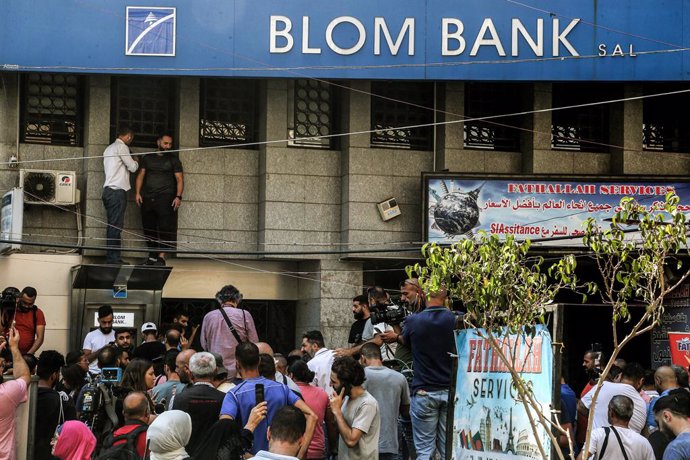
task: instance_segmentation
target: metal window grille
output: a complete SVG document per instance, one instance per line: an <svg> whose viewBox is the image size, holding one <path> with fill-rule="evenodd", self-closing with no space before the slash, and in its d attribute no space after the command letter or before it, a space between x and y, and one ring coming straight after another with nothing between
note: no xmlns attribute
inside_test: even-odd
<svg viewBox="0 0 690 460"><path fill-rule="evenodd" d="M521 86L512 84L488 83L467 83L465 94L465 116L469 118L478 118L519 112L521 108ZM515 117L492 118L488 121L471 121L464 123L464 147L469 148L509 151L520 151L520 131L512 126L521 126L520 118Z"/></svg>
<svg viewBox="0 0 690 460"><path fill-rule="evenodd" d="M83 104L84 78L80 76L60 73L30 73L22 76L21 109L21 142L57 145L82 146L83 118Z"/></svg>
<svg viewBox="0 0 690 460"><path fill-rule="evenodd" d="M609 134L609 104L600 104L591 106L552 111L552 148L556 149L595 152L608 152ZM613 98L609 87L588 85L568 84L553 84L552 104L554 108L608 100Z"/></svg>
<svg viewBox="0 0 690 460"><path fill-rule="evenodd" d="M111 85L111 139L116 137L117 129L122 126L129 126L134 132L135 136L132 146L153 148L159 135L166 132L174 133L174 129L176 117L176 80L167 78L153 77L113 77Z"/></svg>
<svg viewBox="0 0 690 460"><path fill-rule="evenodd" d="M371 83L371 115L372 129L377 131L372 132L370 141L373 146L378 146L419 150L431 150L433 128L429 126L414 128L406 128L410 126L429 124L433 122L434 96L433 84L425 82L403 82L377 81Z"/></svg>
<svg viewBox="0 0 690 460"><path fill-rule="evenodd" d="M276 352L288 352L294 348L295 341L296 303L292 301L243 300L241 307L251 313L260 340L268 342ZM200 325L206 313L217 307L218 303L214 300L198 299L162 299L161 324L170 324L176 311L184 308L190 315L190 320L192 324ZM200 330L197 334L196 349L200 349L198 341Z"/></svg>
<svg viewBox="0 0 690 460"><path fill-rule="evenodd" d="M257 140L258 115L257 111L258 103L258 84L256 80L210 78L201 80L200 95L200 145L205 146L253 143Z"/></svg>
<svg viewBox="0 0 690 460"><path fill-rule="evenodd" d="M690 117L684 109L678 109L686 107L690 101L690 95L686 93L648 98L643 100L643 148L647 150L677 152L690 152ZM646 87L646 94L654 94L683 89L687 89L679 86L658 85Z"/></svg>
<svg viewBox="0 0 690 460"><path fill-rule="evenodd" d="M331 148L335 145L333 137L320 137L332 135L335 126L334 119L335 92L333 86L325 82L309 79L296 79L289 88L288 101L288 137L291 145L320 148Z"/></svg>

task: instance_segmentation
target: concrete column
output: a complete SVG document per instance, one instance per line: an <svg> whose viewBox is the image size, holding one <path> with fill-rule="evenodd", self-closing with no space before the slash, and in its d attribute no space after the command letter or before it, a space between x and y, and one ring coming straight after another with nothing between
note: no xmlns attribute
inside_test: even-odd
<svg viewBox="0 0 690 460"><path fill-rule="evenodd" d="M179 92L179 110L178 143L181 148L199 147L200 111L200 78L184 77L180 79Z"/></svg>
<svg viewBox="0 0 690 460"><path fill-rule="evenodd" d="M350 327L352 323L351 302L352 298L362 293L363 276L362 271L363 264L359 262L343 262L331 259L318 261L304 262L299 266L310 274L304 276L316 279L315 281L305 280L299 280L299 291L300 299L297 305L297 318L295 335L297 342L301 342L302 334L308 330L316 329L323 333L327 347L332 349L346 346Z"/></svg>

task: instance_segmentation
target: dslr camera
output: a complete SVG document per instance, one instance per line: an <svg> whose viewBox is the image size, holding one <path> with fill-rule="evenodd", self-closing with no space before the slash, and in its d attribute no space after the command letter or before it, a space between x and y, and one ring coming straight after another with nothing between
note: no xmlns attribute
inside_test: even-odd
<svg viewBox="0 0 690 460"><path fill-rule="evenodd" d="M370 317L372 324L385 323L392 325L400 324L406 317L409 314L405 304L398 298L391 298L390 302L386 304L378 303L374 306L370 306Z"/></svg>
<svg viewBox="0 0 690 460"><path fill-rule="evenodd" d="M21 295L19 289L12 287L6 287L0 295L0 309L4 310L7 309L14 309L17 304L17 300Z"/></svg>

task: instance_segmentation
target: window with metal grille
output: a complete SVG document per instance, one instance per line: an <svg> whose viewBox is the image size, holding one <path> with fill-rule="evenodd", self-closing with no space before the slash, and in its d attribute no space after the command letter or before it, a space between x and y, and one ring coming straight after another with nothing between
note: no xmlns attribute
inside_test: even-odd
<svg viewBox="0 0 690 460"><path fill-rule="evenodd" d="M474 118L491 117L504 114L516 113L521 111L522 86L515 84L489 83L467 83L465 87L465 116L470 119ZM464 147L471 148L510 151L520 151L520 128L522 124L520 117L500 117L487 120L468 121L464 123Z"/></svg>
<svg viewBox="0 0 690 460"><path fill-rule="evenodd" d="M334 138L330 137L322 137L333 135L335 126L334 117L335 91L334 87L326 82L319 81L312 79L299 79L293 81L288 90L288 132L289 144L302 147L331 148L335 145Z"/></svg>
<svg viewBox="0 0 690 460"><path fill-rule="evenodd" d="M22 76L21 109L21 142L57 145L82 146L83 118L83 104L84 78L80 76L60 73L30 73Z"/></svg>
<svg viewBox="0 0 690 460"><path fill-rule="evenodd" d="M257 80L208 78L201 80L200 93L200 145L205 146L221 145L244 144L256 142L257 138L258 116L257 110L258 104L258 84ZM247 146L247 148L254 148L259 146Z"/></svg>
<svg viewBox="0 0 690 460"><path fill-rule="evenodd" d="M409 128L413 126L433 123L434 95L433 84L425 82L406 82L376 81L371 83L371 121L372 127L371 142L372 146L376 146L422 150L431 150L432 144L433 126Z"/></svg>
<svg viewBox="0 0 690 460"><path fill-rule="evenodd" d="M158 136L162 133L167 132L175 134L176 108L177 104L176 91L177 87L175 79L156 77L127 77L113 77L111 83L111 139L115 139L118 128L122 126L129 126L134 132L135 136L132 145L150 148L155 146Z"/></svg>
<svg viewBox="0 0 690 460"><path fill-rule="evenodd" d="M588 106L552 111L552 148L555 149L594 152L609 152L609 116L610 104L605 103ZM566 107L610 100L618 97L612 86L606 85L564 83L562 84L553 84L552 103L553 108Z"/></svg>
<svg viewBox="0 0 690 460"><path fill-rule="evenodd" d="M690 93L681 93L665 96L650 97L643 100L643 149L648 150L676 152L690 152L690 116L684 108L690 103ZM664 93L681 90L689 88L678 85L645 85L645 95Z"/></svg>

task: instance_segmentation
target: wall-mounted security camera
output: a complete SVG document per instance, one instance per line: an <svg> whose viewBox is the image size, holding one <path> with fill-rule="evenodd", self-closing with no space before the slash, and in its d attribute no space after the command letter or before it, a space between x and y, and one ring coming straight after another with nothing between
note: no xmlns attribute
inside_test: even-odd
<svg viewBox="0 0 690 460"><path fill-rule="evenodd" d="M388 221L402 214L395 198L390 198L376 205L383 221Z"/></svg>

